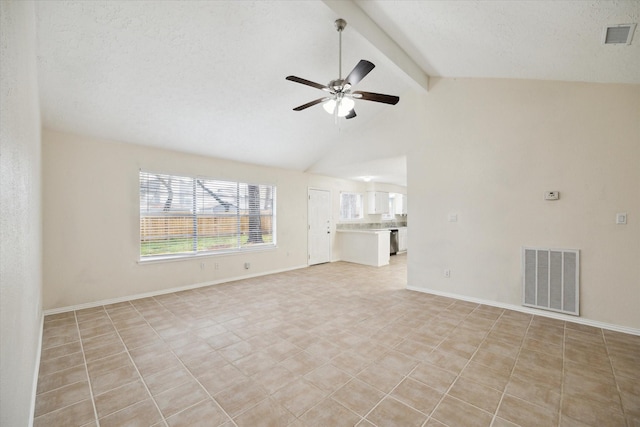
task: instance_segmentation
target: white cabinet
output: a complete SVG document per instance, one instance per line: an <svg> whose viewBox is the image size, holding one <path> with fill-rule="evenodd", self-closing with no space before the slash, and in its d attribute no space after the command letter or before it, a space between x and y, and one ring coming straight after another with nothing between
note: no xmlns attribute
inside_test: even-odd
<svg viewBox="0 0 640 427"><path fill-rule="evenodd" d="M402 227L398 228L398 251L401 252L407 251L407 227Z"/></svg>
<svg viewBox="0 0 640 427"><path fill-rule="evenodd" d="M398 194L394 194L394 214L397 215L406 215L407 213L407 197L405 194L397 193Z"/></svg>
<svg viewBox="0 0 640 427"><path fill-rule="evenodd" d="M367 192L368 198L368 205L367 214L379 214L388 213L389 209L389 192L370 191Z"/></svg>

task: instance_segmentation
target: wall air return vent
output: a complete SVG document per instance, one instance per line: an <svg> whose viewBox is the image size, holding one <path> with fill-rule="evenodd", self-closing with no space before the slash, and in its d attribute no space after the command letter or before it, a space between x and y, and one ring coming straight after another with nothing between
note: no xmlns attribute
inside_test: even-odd
<svg viewBox="0 0 640 427"><path fill-rule="evenodd" d="M636 24L621 24L619 25L608 26L604 28L603 37L603 44L619 44L630 45L636 28Z"/></svg>
<svg viewBox="0 0 640 427"><path fill-rule="evenodd" d="M523 305L573 315L579 315L579 250L522 247L523 294Z"/></svg>

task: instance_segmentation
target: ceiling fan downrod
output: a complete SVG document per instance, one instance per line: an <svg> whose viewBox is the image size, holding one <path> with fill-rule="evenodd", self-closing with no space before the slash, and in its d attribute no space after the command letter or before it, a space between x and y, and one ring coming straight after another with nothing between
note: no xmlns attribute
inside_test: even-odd
<svg viewBox="0 0 640 427"><path fill-rule="evenodd" d="M339 80L342 80L342 32L348 23L343 19L342 18L338 18L334 23L337 30L339 34L339 62L338 60L339 66Z"/></svg>

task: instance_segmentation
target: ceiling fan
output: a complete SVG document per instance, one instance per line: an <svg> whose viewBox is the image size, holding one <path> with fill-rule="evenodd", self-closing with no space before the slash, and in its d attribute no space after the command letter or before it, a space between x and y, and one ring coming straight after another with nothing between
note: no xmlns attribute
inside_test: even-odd
<svg viewBox="0 0 640 427"><path fill-rule="evenodd" d="M355 104L354 99L358 99L377 102L394 105L399 102L399 97L371 92L355 91L350 90L365 77L376 65L366 60L360 60L355 67L346 78L342 79L342 40L341 35L347 23L342 19L338 19L334 22L339 35L339 75L338 79L332 80L326 85L319 84L296 76L287 76L285 79L298 83L313 87L328 92L327 96L320 98L299 106L293 109L295 111L300 111L315 105L322 103L325 110L336 117L344 117L348 120L357 116L354 109Z"/></svg>

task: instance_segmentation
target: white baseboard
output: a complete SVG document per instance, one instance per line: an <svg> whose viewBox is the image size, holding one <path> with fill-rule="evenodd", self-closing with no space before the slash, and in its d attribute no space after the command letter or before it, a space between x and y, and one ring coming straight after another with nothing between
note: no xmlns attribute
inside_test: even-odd
<svg viewBox="0 0 640 427"><path fill-rule="evenodd" d="M45 310L43 315L49 315L90 308L145 298L194 289L242 280L295 270L308 267L307 265L303 265L284 269L274 270L266 272L245 275L188 285L144 293L91 302L75 305Z"/></svg>
<svg viewBox="0 0 640 427"><path fill-rule="evenodd" d="M556 319L585 325L625 333L640 336L640 329L633 328L624 326L606 323L579 317L516 305L503 303L495 301L482 299L451 293L422 288L407 286L406 289L414 291L436 295L456 299L495 307Z"/></svg>
<svg viewBox="0 0 640 427"><path fill-rule="evenodd" d="M32 390L30 406L30 410L29 421L28 426L33 426L34 420L35 408L37 393L37 388L39 376L39 370L41 359L43 337L44 325L44 313L41 314L40 327L38 337L38 343L37 347L36 360L33 377L32 384Z"/></svg>

